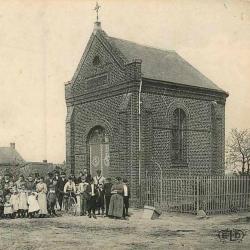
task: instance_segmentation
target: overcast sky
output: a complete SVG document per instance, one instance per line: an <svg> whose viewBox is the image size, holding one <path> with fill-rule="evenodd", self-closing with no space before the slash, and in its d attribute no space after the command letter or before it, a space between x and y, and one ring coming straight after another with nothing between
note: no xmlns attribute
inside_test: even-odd
<svg viewBox="0 0 250 250"><path fill-rule="evenodd" d="M0 146L8 146L10 142L16 142L16 147L25 160L40 161L44 159L55 162L62 162L65 158L65 122L66 110L64 96L64 83L71 79L93 29L95 18L94 6L96 1L74 0L25 0L13 1L0 0ZM226 132L235 127L242 128L250 128L250 2L237 0L232 1L208 0L168 0L162 1L142 0L107 0L98 2L101 6L100 17L103 28L109 35L156 47L175 50L183 57L220 87L229 92L226 108Z"/></svg>

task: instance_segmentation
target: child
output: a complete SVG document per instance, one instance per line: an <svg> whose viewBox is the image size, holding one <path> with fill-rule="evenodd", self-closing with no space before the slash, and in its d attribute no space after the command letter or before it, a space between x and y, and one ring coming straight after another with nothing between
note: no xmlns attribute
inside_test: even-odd
<svg viewBox="0 0 250 250"><path fill-rule="evenodd" d="M5 197L4 210L4 214L5 218L10 218L8 219L12 218L12 215L13 211L12 206L10 202L10 196L8 193Z"/></svg>
<svg viewBox="0 0 250 250"><path fill-rule="evenodd" d="M9 183L9 187L10 193L14 187L15 186L13 181L11 180Z"/></svg>
<svg viewBox="0 0 250 250"><path fill-rule="evenodd" d="M9 184L5 183L4 186L3 192L3 196L6 197L6 195L10 195L11 192L10 191Z"/></svg>
<svg viewBox="0 0 250 250"><path fill-rule="evenodd" d="M23 185L22 184L21 189L19 193L19 205L18 216L23 218L26 217L27 212L28 208L27 200L28 198L27 193L25 189L25 185Z"/></svg>
<svg viewBox="0 0 250 250"><path fill-rule="evenodd" d="M13 192L10 197L10 202L12 206L13 210L13 218L15 218L17 213L18 213L19 207L19 193L18 193L16 188L13 188Z"/></svg>
<svg viewBox="0 0 250 250"><path fill-rule="evenodd" d="M29 207L28 210L29 218L34 218L35 214L38 213L39 209L40 211L39 205L37 199L37 194L36 192L32 192L28 197L28 203Z"/></svg>

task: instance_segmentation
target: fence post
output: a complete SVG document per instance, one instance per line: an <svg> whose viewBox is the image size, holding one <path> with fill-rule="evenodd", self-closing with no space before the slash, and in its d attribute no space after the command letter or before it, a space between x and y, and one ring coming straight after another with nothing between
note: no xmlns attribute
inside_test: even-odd
<svg viewBox="0 0 250 250"><path fill-rule="evenodd" d="M152 162L159 168L160 172L160 179L161 177L160 184L160 190L161 188L160 193L160 202L162 205L163 197L163 173L162 168L159 163L154 161L151 159ZM159 201L158 198L159 193L157 191L157 201Z"/></svg>
<svg viewBox="0 0 250 250"><path fill-rule="evenodd" d="M161 179L160 183L161 187L161 199L160 197L161 204L162 206L163 196L163 182L162 169L161 172Z"/></svg>
<svg viewBox="0 0 250 250"><path fill-rule="evenodd" d="M198 215L199 207L199 178L197 175L196 182L196 188L197 190L196 195L197 203L196 206L197 204L196 211L197 209L197 213Z"/></svg>

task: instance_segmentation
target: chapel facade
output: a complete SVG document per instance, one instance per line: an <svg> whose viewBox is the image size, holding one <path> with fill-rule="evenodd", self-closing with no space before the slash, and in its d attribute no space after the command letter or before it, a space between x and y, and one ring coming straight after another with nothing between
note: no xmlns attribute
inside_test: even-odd
<svg viewBox="0 0 250 250"><path fill-rule="evenodd" d="M225 121L225 105L228 94L194 68L174 51L163 50L141 45L109 36L102 30L100 22L96 22L95 26L72 80L65 85L65 96L67 108L66 127L66 162L68 170L76 174L84 168L88 168L93 175L100 168L105 176L113 177L117 176L126 177L130 182L132 194L136 195L137 187L145 176L155 171L162 171L163 176L174 177L184 175L220 175L224 173Z"/></svg>

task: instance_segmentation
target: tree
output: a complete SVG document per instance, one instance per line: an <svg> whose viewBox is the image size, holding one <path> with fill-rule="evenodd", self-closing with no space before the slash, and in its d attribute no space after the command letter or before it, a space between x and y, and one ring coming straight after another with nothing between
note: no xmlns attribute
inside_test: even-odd
<svg viewBox="0 0 250 250"><path fill-rule="evenodd" d="M250 173L250 133L249 129L239 130L235 128L231 130L228 141L227 140L226 151L226 161L229 165L233 165L235 167L241 166L241 174L243 175L247 174L248 176Z"/></svg>

